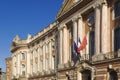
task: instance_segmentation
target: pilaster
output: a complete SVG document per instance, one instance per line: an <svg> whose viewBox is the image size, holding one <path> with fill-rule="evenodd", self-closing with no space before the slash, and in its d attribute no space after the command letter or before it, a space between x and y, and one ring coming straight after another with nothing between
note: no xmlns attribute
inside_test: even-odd
<svg viewBox="0 0 120 80"><path fill-rule="evenodd" d="M59 55L59 59L61 65L62 63L63 58L62 55L63 57L62 53L63 54L62 50L63 46L62 48L63 44L62 46L63 40L63 30L61 29L59 29L60 38L60 42Z"/></svg>
<svg viewBox="0 0 120 80"><path fill-rule="evenodd" d="M101 31L100 26L100 22L101 16L100 5L97 4L95 8L95 54L99 54L100 52L100 29Z"/></svg>
<svg viewBox="0 0 120 80"><path fill-rule="evenodd" d="M73 18L72 22L73 20L73 38L74 42L78 43L77 42L77 28L78 30L77 25L77 18Z"/></svg>
<svg viewBox="0 0 120 80"><path fill-rule="evenodd" d="M82 17L79 13L78 18L78 39L79 37L82 41L83 38L84 30Z"/></svg>
<svg viewBox="0 0 120 80"><path fill-rule="evenodd" d="M67 63L68 61L69 54L68 53L68 39L67 26L65 24L63 27L63 39L64 37L63 43L63 47L64 59L64 63Z"/></svg>
<svg viewBox="0 0 120 80"><path fill-rule="evenodd" d="M105 0L103 0L102 7L102 21L101 26L102 24L101 28L102 26L101 33L102 34L101 36L102 46L101 44L102 52L103 53L111 52L110 51L110 26L108 26L108 12L107 1Z"/></svg>

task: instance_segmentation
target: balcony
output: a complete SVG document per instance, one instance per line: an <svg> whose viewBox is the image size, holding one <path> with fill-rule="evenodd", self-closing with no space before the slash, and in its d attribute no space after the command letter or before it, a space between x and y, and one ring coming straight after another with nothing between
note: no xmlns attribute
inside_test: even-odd
<svg viewBox="0 0 120 80"><path fill-rule="evenodd" d="M120 50L116 51L118 52L111 52L103 53L96 55L95 54L92 58L92 61L97 61L108 60L115 59L120 57Z"/></svg>

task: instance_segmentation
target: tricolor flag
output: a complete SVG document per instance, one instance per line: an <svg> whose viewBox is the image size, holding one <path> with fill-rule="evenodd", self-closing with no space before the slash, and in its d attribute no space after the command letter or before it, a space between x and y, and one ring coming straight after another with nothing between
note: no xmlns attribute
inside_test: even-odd
<svg viewBox="0 0 120 80"><path fill-rule="evenodd" d="M77 49L77 52L82 50L86 47L87 43L86 35L83 39L83 40L81 44Z"/></svg>

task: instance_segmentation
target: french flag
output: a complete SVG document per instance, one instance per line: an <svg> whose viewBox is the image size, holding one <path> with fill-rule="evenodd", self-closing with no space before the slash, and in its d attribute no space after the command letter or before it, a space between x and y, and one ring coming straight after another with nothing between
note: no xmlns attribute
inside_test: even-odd
<svg viewBox="0 0 120 80"><path fill-rule="evenodd" d="M81 51L82 50L86 47L87 43L87 40L85 35L82 42L79 46L80 41L78 41L78 45L77 52Z"/></svg>

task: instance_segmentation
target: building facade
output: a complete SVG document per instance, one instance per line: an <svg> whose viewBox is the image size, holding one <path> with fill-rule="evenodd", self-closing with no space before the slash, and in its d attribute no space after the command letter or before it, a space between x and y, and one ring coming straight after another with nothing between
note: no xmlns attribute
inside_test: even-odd
<svg viewBox="0 0 120 80"><path fill-rule="evenodd" d="M11 46L12 58L12 79L25 80L119 80L120 78L120 62L119 64L120 58L120 5L120 1L118 0L64 0L62 7L58 13L56 17L56 21L55 21L49 25L44 29L35 35L34 36L28 35L27 39L23 40L24 39L20 39L18 35L14 38ZM80 38L81 44L84 48L76 52L75 44L75 42L77 46ZM84 38L86 38L86 45L84 42Z"/></svg>
<svg viewBox="0 0 120 80"><path fill-rule="evenodd" d="M9 57L5 59L6 61L6 79L8 80L12 80L12 57Z"/></svg>

